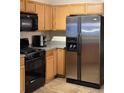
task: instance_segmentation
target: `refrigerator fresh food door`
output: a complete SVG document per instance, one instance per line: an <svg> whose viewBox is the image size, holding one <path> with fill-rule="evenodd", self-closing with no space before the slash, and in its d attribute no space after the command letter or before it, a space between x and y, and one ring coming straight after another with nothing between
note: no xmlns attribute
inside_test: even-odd
<svg viewBox="0 0 124 93"><path fill-rule="evenodd" d="M100 32L101 34L100 29L100 16L90 15L88 16L81 16L81 35L80 33L81 43L82 43L81 46L81 80L84 81L88 82L93 83L99 84L100 82Z"/></svg>

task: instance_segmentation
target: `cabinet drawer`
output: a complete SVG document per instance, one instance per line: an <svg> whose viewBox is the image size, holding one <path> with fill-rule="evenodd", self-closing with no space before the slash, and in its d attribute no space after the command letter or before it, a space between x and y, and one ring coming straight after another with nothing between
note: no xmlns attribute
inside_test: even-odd
<svg viewBox="0 0 124 93"><path fill-rule="evenodd" d="M24 58L21 57L20 60L20 66L23 66L24 64L24 60L25 62Z"/></svg>
<svg viewBox="0 0 124 93"><path fill-rule="evenodd" d="M46 57L53 56L54 52L53 54L53 50L50 50L46 52Z"/></svg>
<svg viewBox="0 0 124 93"><path fill-rule="evenodd" d="M58 52L61 53L65 50L63 49L58 49Z"/></svg>
<svg viewBox="0 0 124 93"><path fill-rule="evenodd" d="M54 59L54 56L48 56L50 57L46 57L46 61L53 59Z"/></svg>

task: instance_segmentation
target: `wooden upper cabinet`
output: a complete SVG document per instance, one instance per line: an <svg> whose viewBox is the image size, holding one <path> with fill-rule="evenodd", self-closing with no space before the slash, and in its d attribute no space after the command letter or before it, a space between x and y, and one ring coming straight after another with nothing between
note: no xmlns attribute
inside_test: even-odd
<svg viewBox="0 0 124 93"><path fill-rule="evenodd" d="M38 29L39 31L43 31L44 29L44 4L36 4L36 12L38 15Z"/></svg>
<svg viewBox="0 0 124 93"><path fill-rule="evenodd" d="M87 3L86 6L86 14L98 14L103 15L104 11L104 4L102 3Z"/></svg>
<svg viewBox="0 0 124 93"><path fill-rule="evenodd" d="M71 15L84 14L86 13L85 9L86 11L85 6L85 4L73 4L68 6L69 8L69 14Z"/></svg>
<svg viewBox="0 0 124 93"><path fill-rule="evenodd" d="M24 12L26 8L26 1L24 0L20 0L20 11L23 11Z"/></svg>
<svg viewBox="0 0 124 93"><path fill-rule="evenodd" d="M66 16L70 15L69 14L69 12L68 5L58 5L60 6L55 6L54 10L55 8L54 12L55 10L54 18L54 22L53 26L55 27L53 27L55 31L56 30L66 30Z"/></svg>
<svg viewBox="0 0 124 93"><path fill-rule="evenodd" d="M50 5L45 5L45 30L52 30L52 6Z"/></svg>
<svg viewBox="0 0 124 93"><path fill-rule="evenodd" d="M52 8L52 30L56 30L56 7L54 5Z"/></svg>
<svg viewBox="0 0 124 93"><path fill-rule="evenodd" d="M29 0L26 0L26 12L28 12L35 13L36 11L36 4L33 2Z"/></svg>
<svg viewBox="0 0 124 93"><path fill-rule="evenodd" d="M62 5L54 6L53 9L53 30L64 30L65 32L66 28L66 17L70 15L85 14L86 14L86 9L85 4L71 4L67 5Z"/></svg>
<svg viewBox="0 0 124 93"><path fill-rule="evenodd" d="M60 5L54 5L54 6L52 5L37 3L33 1L29 0L20 0L20 10L22 11L34 13L38 13L38 30L40 31L49 30L66 31L66 17L70 15L87 14L98 14L103 15L104 13L104 4L102 3L88 3L76 4Z"/></svg>

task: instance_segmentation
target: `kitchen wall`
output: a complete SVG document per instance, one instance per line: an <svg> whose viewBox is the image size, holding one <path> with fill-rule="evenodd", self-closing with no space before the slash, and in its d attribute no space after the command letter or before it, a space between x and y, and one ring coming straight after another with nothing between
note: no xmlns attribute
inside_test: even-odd
<svg viewBox="0 0 124 93"><path fill-rule="evenodd" d="M66 32L64 31L50 31L49 34L49 41L51 42L47 42L48 45L53 46L61 47L65 47L66 43Z"/></svg>
<svg viewBox="0 0 124 93"><path fill-rule="evenodd" d="M32 36L35 35L41 35L45 34L40 32L36 31L38 32L20 32L20 38L28 38L29 40L29 44L31 44L32 40Z"/></svg>
<svg viewBox="0 0 124 93"><path fill-rule="evenodd" d="M54 37L52 36L65 36L66 34L66 32L64 31L50 31L49 34L49 38L50 40Z"/></svg>
<svg viewBox="0 0 124 93"><path fill-rule="evenodd" d="M35 35L46 35L47 39L48 42L52 40L51 39L55 36L65 36L65 31L54 31L44 32L40 32L37 31L33 32L20 32L20 38L28 38L29 40L30 45L32 41L32 36Z"/></svg>

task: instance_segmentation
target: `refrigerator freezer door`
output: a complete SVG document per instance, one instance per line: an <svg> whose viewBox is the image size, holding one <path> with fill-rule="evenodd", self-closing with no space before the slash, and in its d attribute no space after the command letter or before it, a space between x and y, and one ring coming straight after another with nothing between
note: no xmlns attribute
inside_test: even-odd
<svg viewBox="0 0 124 93"><path fill-rule="evenodd" d="M66 78L75 79L77 79L77 63L78 65L77 60L77 46L78 40L77 42L78 34L78 17L77 16L75 17L70 16L66 18L66 55L65 53L66 57Z"/></svg>
<svg viewBox="0 0 124 93"><path fill-rule="evenodd" d="M77 79L77 52L72 52L66 51L66 78L75 79Z"/></svg>
<svg viewBox="0 0 124 93"><path fill-rule="evenodd" d="M81 47L81 80L84 81L88 82L93 83L99 84L100 82L100 16L91 15L93 16L88 15L90 16L82 16L81 19L81 36L80 34L81 40L81 44L82 42Z"/></svg>
<svg viewBox="0 0 124 93"><path fill-rule="evenodd" d="M73 38L78 36L78 17L67 17L66 20L66 37L73 37Z"/></svg>

